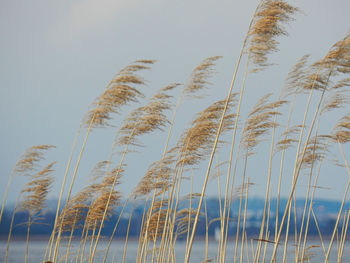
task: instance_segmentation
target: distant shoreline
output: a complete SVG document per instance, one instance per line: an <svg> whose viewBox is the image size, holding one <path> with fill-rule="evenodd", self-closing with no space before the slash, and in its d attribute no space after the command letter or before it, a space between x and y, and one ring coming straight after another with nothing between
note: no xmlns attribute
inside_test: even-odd
<svg viewBox="0 0 350 263"><path fill-rule="evenodd" d="M33 235L29 238L31 242L48 242L49 240L49 236L37 235ZM17 236L12 236L11 241L12 242L25 242L26 240L26 236L22 235L15 235ZM311 241L319 241L319 237L316 235L308 235L308 240ZM125 242L125 238L123 237L116 237L112 240L115 242ZM139 241L138 237L129 237L127 242L137 242ZM7 242L7 236L1 234L0 238L0 242L4 242L3 241ZM196 239L197 241L201 241L205 242L205 236L198 236ZM74 237L72 242L76 241L80 241L80 237ZM215 238L211 236L209 236L209 241L211 242L215 240ZM258 238L256 236L248 236L249 240L250 239ZM101 238L101 243L109 241L106 239ZM228 238L228 241L235 241L233 237L232 238ZM289 240L293 241L295 237L290 237ZM186 242L186 240L178 240L178 242ZM323 238L328 238L331 236L325 235L327 236L323 236ZM347 238L346 242L350 242L350 238Z"/></svg>

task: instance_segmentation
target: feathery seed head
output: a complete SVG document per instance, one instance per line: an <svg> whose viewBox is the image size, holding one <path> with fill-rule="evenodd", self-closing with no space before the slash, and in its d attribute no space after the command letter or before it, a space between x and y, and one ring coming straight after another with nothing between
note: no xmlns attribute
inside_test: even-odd
<svg viewBox="0 0 350 263"><path fill-rule="evenodd" d="M298 140L294 138L289 138L292 136L298 133L303 126L301 125L295 125L286 130L286 131L280 136L284 138L277 142L275 149L275 153L286 150L294 144L298 142Z"/></svg>
<svg viewBox="0 0 350 263"><path fill-rule="evenodd" d="M178 83L174 83L172 84L171 84L161 89L161 91L166 92L174 89L183 84Z"/></svg>
<svg viewBox="0 0 350 263"><path fill-rule="evenodd" d="M274 102L268 103L268 100L271 94L267 94L258 100L253 109L248 116L243 131L243 135L241 145L245 147L248 155L254 154L252 150L257 146L260 141L262 136L266 134L270 129L277 126L277 123L273 121L273 117L280 114L277 109L288 101L281 100Z"/></svg>
<svg viewBox="0 0 350 263"><path fill-rule="evenodd" d="M137 186L134 191L135 197L144 196L155 190L157 195L166 191L173 184L171 179L173 174L174 174L174 170L173 166L175 161L174 149L172 149L160 160L156 161L151 164L146 173Z"/></svg>
<svg viewBox="0 0 350 263"><path fill-rule="evenodd" d="M336 84L332 86L332 89L337 90L341 88L348 87L350 87L350 78L345 78L343 79L342 79L336 83Z"/></svg>
<svg viewBox="0 0 350 263"><path fill-rule="evenodd" d="M301 162L303 168L311 167L316 161L320 161L324 159L326 155L327 147L327 140L331 139L331 136L327 135L317 135L309 140L306 149L305 153L303 157L299 162Z"/></svg>
<svg viewBox="0 0 350 263"><path fill-rule="evenodd" d="M180 156L177 165L192 165L196 164L208 154L209 154L213 143L217 134L217 131L219 127L221 117L227 100L221 100L214 103L197 115L198 116L192 123L192 127L186 131L182 135L178 144ZM226 132L234 126L232 124L235 114L227 114L224 117L221 133ZM229 100L227 113L229 112L234 105L236 94L233 94Z"/></svg>
<svg viewBox="0 0 350 263"><path fill-rule="evenodd" d="M164 208L163 210L160 210L153 213L150 218L148 223L148 227L147 231L148 235L147 236L149 240L154 241L162 236L166 218L167 212ZM144 233L142 234L143 238L145 235L146 229L144 229Z"/></svg>
<svg viewBox="0 0 350 263"><path fill-rule="evenodd" d="M321 110L321 114L331 111L331 110L340 108L349 103L349 97L346 93L342 92L339 92L331 94L331 96L326 99Z"/></svg>
<svg viewBox="0 0 350 263"><path fill-rule="evenodd" d="M297 63L293 66L291 70L288 74L286 80L286 84L283 90L283 92L284 96L288 96L291 94L295 93L299 93L303 91L303 87L305 86L305 80L309 73L309 69L306 67L308 58L311 56L309 55L304 55L303 57L299 59Z"/></svg>
<svg viewBox="0 0 350 263"><path fill-rule="evenodd" d="M333 136L334 141L341 143L346 143L350 141L350 114L344 116L336 126L335 125L334 131L332 136Z"/></svg>
<svg viewBox="0 0 350 263"><path fill-rule="evenodd" d="M29 148L21 155L19 160L15 163L14 171L16 175L26 175L26 173L35 169L38 162L44 159L44 151L48 150L56 147L52 145L48 145L44 144L46 145L39 145L33 146Z"/></svg>
<svg viewBox="0 0 350 263"><path fill-rule="evenodd" d="M77 227L77 223L85 219L90 205L90 202L94 192L94 188L90 184L70 199L68 203L64 208L60 215L59 220L59 226L63 232L68 231L72 231L72 226Z"/></svg>
<svg viewBox="0 0 350 263"><path fill-rule="evenodd" d="M106 173L105 172L105 177L104 177L102 182L101 185L105 187L110 187L113 185L115 186L120 184L121 183L120 180L125 170L124 168L125 164L124 165L114 168L110 171Z"/></svg>
<svg viewBox="0 0 350 263"><path fill-rule="evenodd" d="M139 60L135 61L135 63L148 64L153 64L157 61L156 60L142 59L143 60Z"/></svg>
<svg viewBox="0 0 350 263"><path fill-rule="evenodd" d="M21 205L22 209L27 210L32 216L38 213L44 208L47 195L51 186L53 182L52 173L54 171L52 168L55 163L56 162L52 162L45 167L39 172L32 176L32 180L28 183L24 187L21 192L26 194L25 199Z"/></svg>
<svg viewBox="0 0 350 263"><path fill-rule="evenodd" d="M212 75L213 71L213 65L214 67L216 61L222 57L220 56L215 56L204 59L192 72L190 78L188 82L185 86L183 91L185 95L186 96L192 98L199 97L196 93L200 90L205 89L208 84L211 84L208 82L208 78Z"/></svg>
<svg viewBox="0 0 350 263"><path fill-rule="evenodd" d="M326 89L328 85L329 81L329 80L328 76L326 72L321 72L318 68L314 67L312 72L307 75L305 79L303 89L305 90L309 90L313 89L314 90L318 90L322 91Z"/></svg>
<svg viewBox="0 0 350 263"><path fill-rule="evenodd" d="M179 236L186 233L191 230L195 216L197 211L196 209L191 209L186 208L179 210L176 214L176 222L177 226L176 231L176 235Z"/></svg>
<svg viewBox="0 0 350 263"><path fill-rule="evenodd" d="M265 67L269 65L267 56L270 53L278 50L277 46L279 42L274 39L280 35L287 35L287 31L283 28L282 23L286 23L292 20L292 15L299 10L297 8L293 7L287 3L282 1L264 0L258 9L254 17L253 23L249 31L250 41L250 45L248 49L248 53L250 54L250 59L258 67L252 71L256 71L261 70Z"/></svg>
<svg viewBox="0 0 350 263"><path fill-rule="evenodd" d="M152 64L155 62L152 60L139 60L121 70L110 82L106 89L96 100L93 104L94 106L87 114L84 118L83 122L86 126L97 127L102 127L106 126L111 118L111 113L117 113L121 106L128 104L130 102L137 102L139 98L143 97L143 94L132 86L137 85L144 85L145 81L138 75L135 74L141 70L147 69L150 67L143 65L138 64Z"/></svg>
<svg viewBox="0 0 350 263"><path fill-rule="evenodd" d="M114 190L113 189L112 194L109 189L103 188L100 193L90 206L86 219L88 223L93 224L95 224L95 222L99 222L103 220L102 219L106 209L107 209L107 219L113 212L113 210L116 205L118 205L121 198L121 195L119 191ZM108 202L108 206L107 208L107 204Z"/></svg>
<svg viewBox="0 0 350 263"><path fill-rule="evenodd" d="M138 108L129 114L129 116L125 119L123 124L119 131L122 136L118 137L117 144L122 145L137 145L136 138L137 137L147 133L150 133L157 129L161 130L169 122L164 112L165 111L171 108L170 102L169 102L172 97L164 92L163 88L150 99L149 103L142 107ZM167 91L172 89L166 89Z"/></svg>
<svg viewBox="0 0 350 263"><path fill-rule="evenodd" d="M331 69L335 74L340 73L349 73L350 71L350 34L348 34L340 41L339 41L333 45L331 49L321 61L315 63L315 66L320 66L323 68Z"/></svg>
<svg viewBox="0 0 350 263"><path fill-rule="evenodd" d="M94 166L90 173L90 177L92 182L96 181L104 175L105 175L106 171L106 166L107 166L111 163L108 161L100 161Z"/></svg>

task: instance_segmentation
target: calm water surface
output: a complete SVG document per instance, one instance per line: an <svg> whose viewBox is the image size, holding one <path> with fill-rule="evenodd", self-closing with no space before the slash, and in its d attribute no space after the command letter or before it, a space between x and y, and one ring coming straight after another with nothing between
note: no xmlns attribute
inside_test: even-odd
<svg viewBox="0 0 350 263"><path fill-rule="evenodd" d="M33 240L30 242L29 253L29 263L38 263L42 262L46 247L48 241L38 240ZM25 241L19 240L11 242L8 259L7 263L20 263L24 262L25 254ZM124 241L114 241L111 247L107 262L113 262L117 263L122 261L124 245ZM191 263L199 263L205 260L205 241L199 241L194 243L191 256ZM312 255L309 262L319 263L324 261L324 254L322 248L319 243L310 241L307 246L316 245L308 250ZM127 263L135 263L137 252L137 241L129 241L128 246L126 260ZM184 262L185 244L186 243L178 242L176 248L176 262ZM217 241L209 241L208 258L214 260L211 262L216 262L217 248ZM102 262L106 243L100 241L99 249L94 262ZM228 243L226 262L233 262L234 252L233 243ZM342 262L346 263L350 263L350 242L348 242L345 247ZM4 262L6 246L6 241L1 240L0 243L0 263ZM294 247L290 245L287 257L287 262L294 262ZM247 251L245 247L243 261L244 262L252 262L252 256L251 247L249 243L249 252L248 250L249 261L247 259ZM334 244L331 256L329 262L337 262L337 246ZM272 251L272 245L268 244L266 250L267 259ZM73 242L72 249L73 253L74 253L79 245L79 242ZM73 254L68 262L75 262L74 258L74 254ZM61 257L66 249L63 246ZM66 262L62 256L60 262ZM240 255L240 246L238 249L238 255ZM281 260L276 261L281 263ZM86 248L87 251L90 248Z"/></svg>

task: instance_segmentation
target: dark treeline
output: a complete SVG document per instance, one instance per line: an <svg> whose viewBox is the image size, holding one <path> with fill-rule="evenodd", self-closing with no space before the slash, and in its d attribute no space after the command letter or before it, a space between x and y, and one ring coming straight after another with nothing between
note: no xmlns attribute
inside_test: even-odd
<svg viewBox="0 0 350 263"><path fill-rule="evenodd" d="M320 229L322 229L322 235L331 235L335 224L337 212L340 206L340 202L327 200L315 200L313 206ZM264 199L253 198L248 200L246 230L248 235L253 237L258 236L260 228L260 224L263 213L263 209ZM54 208L45 211L40 217L36 218L31 227L31 235L43 236L47 236L52 233L55 215ZM209 236L214 237L216 232L220 227L219 214L219 200L216 198L208 198L206 201L209 226L208 231ZM145 205L144 201L138 203L135 207L132 215L129 236L134 237L139 236L141 227L143 214ZM28 212L17 211L14 220L14 227L12 233L13 236L25 236L27 230ZM124 238L126 234L132 205L128 205L123 213L114 237ZM14 207L6 207L0 227L0 235L2 239L7 238L11 222ZM113 231L115 224L119 217L122 208L118 207L114 213L104 225L102 235L109 237ZM229 233L231 233L231 237L236 233L237 225L237 213L239 206L239 202L237 201L232 204L231 215L234 214L229 225ZM202 216L198 224L197 235L202 236L206 236L206 226L205 217ZM317 227L314 220L310 220L308 231L309 235L314 236L318 235ZM274 234L274 225L276 214L271 212L269 228L270 232ZM296 209L303 209L305 200L299 199L296 203ZM75 230L74 235L80 237L83 225L82 225ZM276 200L272 200L271 205L271 211L274 211L276 206ZM298 231L300 228L302 218L298 216L297 221ZM179 206L183 208L188 206L187 201L182 201ZM280 203L282 208L286 204L287 200L281 198ZM345 208L350 209L350 203L345 203ZM199 203L194 201L192 205L195 206ZM294 226L289 232L294 233ZM290 224L294 225L293 217ZM278 214L281 218L282 211Z"/></svg>

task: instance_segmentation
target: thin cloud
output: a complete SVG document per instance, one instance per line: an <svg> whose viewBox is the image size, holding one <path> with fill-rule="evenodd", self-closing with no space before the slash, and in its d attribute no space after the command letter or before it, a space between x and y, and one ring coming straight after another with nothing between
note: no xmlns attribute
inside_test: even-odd
<svg viewBox="0 0 350 263"><path fill-rule="evenodd" d="M133 1L121 0L84 0L82 1L72 3L67 12L58 22L53 28L49 35L49 39L56 44L69 44L76 39L87 37L102 31L106 31L115 21L122 12L126 9L128 9L138 5L140 0Z"/></svg>

